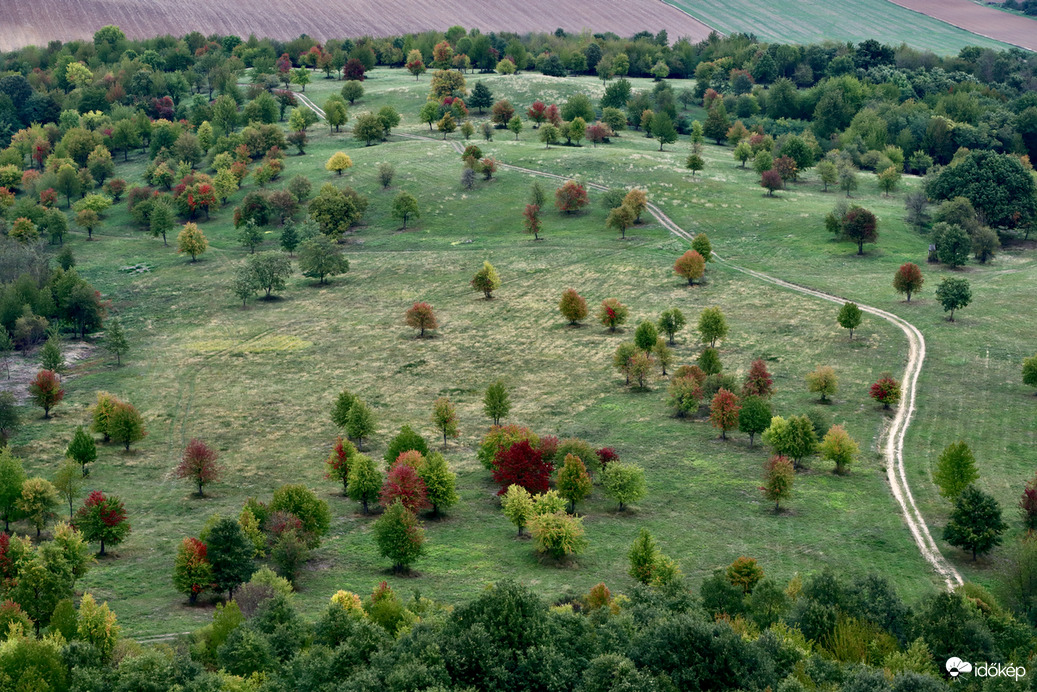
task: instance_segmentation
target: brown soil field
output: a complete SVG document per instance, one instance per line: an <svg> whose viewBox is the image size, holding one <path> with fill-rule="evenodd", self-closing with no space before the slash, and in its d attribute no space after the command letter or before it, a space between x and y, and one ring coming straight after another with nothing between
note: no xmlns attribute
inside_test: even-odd
<svg viewBox="0 0 1037 692"><path fill-rule="evenodd" d="M614 0L610 2L533 0L517 3L506 0L425 0L225 0L0 0L0 51L32 44L46 45L48 41L90 38L99 27L116 24L132 39L165 34L181 35L190 32L267 36L282 39L292 39L304 33L320 40L336 37L382 36L447 28L455 24L487 31L552 32L559 27L574 33L587 28L595 32L611 31L626 37L644 29L654 33L665 28L672 41L684 35L694 41L705 39L712 29L687 14L659 0Z"/></svg>
<svg viewBox="0 0 1037 692"><path fill-rule="evenodd" d="M980 35L1031 50L1037 50L1037 20L1022 16L1012 14L968 0L890 0L894 3Z"/></svg>

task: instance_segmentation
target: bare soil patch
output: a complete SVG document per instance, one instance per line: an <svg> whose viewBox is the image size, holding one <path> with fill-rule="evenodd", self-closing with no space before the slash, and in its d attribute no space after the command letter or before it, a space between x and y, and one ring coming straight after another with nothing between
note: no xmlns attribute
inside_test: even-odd
<svg viewBox="0 0 1037 692"><path fill-rule="evenodd" d="M29 384L40 369L38 348L26 354L21 352L12 355L9 362L10 376L0 363L0 391L9 391L13 393L17 402L21 404L26 404L29 398L28 391ZM77 363L88 357L93 353L95 345L85 342L64 342L61 347L65 362L65 371L61 379L66 379L74 374L74 368Z"/></svg>
<svg viewBox="0 0 1037 692"><path fill-rule="evenodd" d="M896 4L983 36L1031 50L1037 51L1037 20L1022 16L1014 15L968 0L890 0Z"/></svg>
<svg viewBox="0 0 1037 692"><path fill-rule="evenodd" d="M666 28L671 41L684 36L696 41L706 38L712 29L682 11L657 0L626 0L621 3L596 3L585 0L572 0L561 5L550 0L532 0L519 4L496 0L475 3L451 0L430 3L407 0L301 0L291 3L256 0L244 12L240 2L233 0L214 0L204 3L181 0L42 0L32 3L11 3L5 8L4 30L0 35L0 50L9 50L29 44L46 45L49 40L88 39L102 26L116 24L131 38L140 39L168 33L178 36L191 32L266 36L282 39L291 39L305 33L319 40L335 37L384 36L460 25L485 31L552 32L559 27L575 33L586 28L596 32L612 31L624 37L645 29L654 33Z"/></svg>

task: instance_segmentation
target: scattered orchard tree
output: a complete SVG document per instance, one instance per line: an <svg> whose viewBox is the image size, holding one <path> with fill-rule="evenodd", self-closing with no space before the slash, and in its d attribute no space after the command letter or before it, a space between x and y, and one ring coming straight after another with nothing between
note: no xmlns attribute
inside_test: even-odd
<svg viewBox="0 0 1037 692"><path fill-rule="evenodd" d="M259 289L265 291L265 299L269 300L273 298L272 293L286 290L287 280L291 275L292 269L290 260L281 253L276 251L266 251L248 257L247 262Z"/></svg>
<svg viewBox="0 0 1037 692"><path fill-rule="evenodd" d="M207 556L207 545L196 538L188 537L183 539L179 547L174 561L173 584L177 591L188 595L190 604L196 604L199 595L211 589L214 581L212 567Z"/></svg>
<svg viewBox="0 0 1037 692"><path fill-rule="evenodd" d="M69 506L69 520L72 521L74 517L74 501L79 498L85 482L80 469L72 459L66 458L54 476L53 483L58 494Z"/></svg>
<svg viewBox="0 0 1037 692"><path fill-rule="evenodd" d="M638 349L647 353L653 350L658 339L658 332L655 326L652 322L646 320L641 322L635 331L634 342Z"/></svg>
<svg viewBox="0 0 1037 692"><path fill-rule="evenodd" d="M373 502L378 498L382 484L381 476L373 460L364 454L357 454L352 460L351 466L348 477L348 494L350 499L361 503L364 515L368 514L369 503Z"/></svg>
<svg viewBox="0 0 1037 692"><path fill-rule="evenodd" d="M626 463L617 460L609 463L605 466L601 476L604 495L618 502L620 511L624 510L626 505L638 502L646 496L647 492L643 469L638 465Z"/></svg>
<svg viewBox="0 0 1037 692"><path fill-rule="evenodd" d="M646 388L646 381L650 374L654 364L654 360L649 354L637 349L635 344L635 353L628 359L628 366L629 378L636 380L638 387L642 389Z"/></svg>
<svg viewBox="0 0 1037 692"><path fill-rule="evenodd" d="M117 365L121 365L121 356L129 351L129 344L121 325L120 321L116 318L108 319L106 326L103 346L108 353L116 355L117 361Z"/></svg>
<svg viewBox="0 0 1037 692"><path fill-rule="evenodd" d="M60 384L60 380L54 370L39 370L29 385L29 395L35 406L43 409L45 413L44 418L50 418L49 411L64 399L64 391Z"/></svg>
<svg viewBox="0 0 1037 692"><path fill-rule="evenodd" d="M352 167L353 163L350 157L343 152L340 151L333 154L327 161L324 168L329 172L333 172L340 176L342 175L344 171Z"/></svg>
<svg viewBox="0 0 1037 692"><path fill-rule="evenodd" d="M351 462L358 454L356 447L348 440L338 437L332 451L325 460L326 478L342 482L342 492L344 496L348 496L348 478L351 466Z"/></svg>
<svg viewBox="0 0 1037 692"><path fill-rule="evenodd" d="M401 463L393 466L389 471L381 490L379 499L382 506L388 508L395 503L399 502L410 511L415 513L430 506L428 501L425 483L414 468L407 464Z"/></svg>
<svg viewBox="0 0 1037 692"><path fill-rule="evenodd" d="M674 352L667 344L665 339L661 337L657 337L656 343L652 350L652 354L659 364L661 368L663 377L667 376L667 368L674 362Z"/></svg>
<svg viewBox="0 0 1037 692"><path fill-rule="evenodd" d="M300 247L299 266L302 274L309 278L317 278L319 284L326 284L326 278L343 274L349 271L349 261L344 256L337 243L327 235L317 234L302 243Z"/></svg>
<svg viewBox="0 0 1037 692"><path fill-rule="evenodd" d="M702 278L705 270L705 261L702 255L697 251L693 249L687 251L680 257L676 261L674 265L674 272L683 278L687 279L689 286L694 284L694 281Z"/></svg>
<svg viewBox="0 0 1037 692"><path fill-rule="evenodd" d="M686 325L686 319L682 311L678 308L672 308L662 312L658 321L658 326L660 331L666 334L670 344L674 344L676 334L682 330Z"/></svg>
<svg viewBox="0 0 1037 692"><path fill-rule="evenodd" d="M255 548L243 531L239 523L233 518L218 518L204 537L207 549L207 557L211 565L214 590L219 593L226 592L232 598L236 589L250 578L255 570L253 556Z"/></svg>
<svg viewBox="0 0 1037 692"><path fill-rule="evenodd" d="M621 239L625 239L625 231L629 228L634 225L635 219L634 211L628 205L621 205L610 211L606 220L606 227L614 230L618 230L621 234Z"/></svg>
<svg viewBox="0 0 1037 692"><path fill-rule="evenodd" d="M27 478L21 459L13 456L9 448L4 447L0 452L0 513L5 523L4 533L10 535L9 523L12 518L17 519L17 503L21 495L23 486Z"/></svg>
<svg viewBox="0 0 1037 692"><path fill-rule="evenodd" d="M996 499L969 484L955 499L955 505L942 536L952 545L972 553L973 562L979 555L985 554L1001 543L1001 536L1008 527L1003 520L1000 506Z"/></svg>
<svg viewBox="0 0 1037 692"><path fill-rule="evenodd" d="M711 348L715 347L717 340L723 340L727 335L729 329L724 316L719 307L705 308L700 316L698 327L702 339L702 343L708 343Z"/></svg>
<svg viewBox="0 0 1037 692"><path fill-rule="evenodd" d="M575 289L569 288L564 291L559 302L559 309L562 315L568 320L570 325L576 325L588 315L588 309L586 301Z"/></svg>
<svg viewBox="0 0 1037 692"><path fill-rule="evenodd" d="M500 425L500 421L507 416L511 408L510 395L506 385L502 380L498 380L490 384L484 396L484 411L487 417L492 420L494 426Z"/></svg>
<svg viewBox="0 0 1037 692"><path fill-rule="evenodd" d="M193 484L197 486L199 497L204 497L204 486L218 480L222 474L222 469L217 463L218 453L200 440L192 438L185 449L180 463L176 469L175 474L177 478L191 480Z"/></svg>
<svg viewBox="0 0 1037 692"><path fill-rule="evenodd" d="M122 542L131 531L125 508L121 500L115 496L105 497L101 491L94 491L88 497L84 504L76 513L74 520L74 527L80 531L86 541L100 543L100 556L106 555L106 546L115 546Z"/></svg>
<svg viewBox="0 0 1037 692"><path fill-rule="evenodd" d="M696 234L691 244L693 250L699 253L706 263L712 262L714 258L713 255L711 242L705 233L700 232Z"/></svg>
<svg viewBox="0 0 1037 692"><path fill-rule="evenodd" d="M741 408L738 397L727 389L721 388L712 399L710 406L710 420L713 426L721 431L721 438L726 440L726 432L737 427Z"/></svg>
<svg viewBox="0 0 1037 692"><path fill-rule="evenodd" d="M761 172L760 186L767 190L767 196L773 197L776 190L780 190L784 188L784 182L779 172L772 168Z"/></svg>
<svg viewBox="0 0 1037 692"><path fill-rule="evenodd" d="M412 216L416 218L420 217L420 214L417 200L413 195L405 191L401 191L396 197L393 202L392 215L402 222L402 228L406 229L408 220Z"/></svg>
<svg viewBox="0 0 1037 692"><path fill-rule="evenodd" d="M208 242L204 234L198 226L194 222L189 222L184 225L177 238L177 244L178 252L183 253L190 254L192 263L197 260L197 256L204 253L208 247Z"/></svg>
<svg viewBox="0 0 1037 692"><path fill-rule="evenodd" d="M815 429L809 417L805 416L790 416L787 420L780 416L775 416L771 421L770 425L763 433L763 440L772 447L776 455L791 458L796 469L802 468L801 460L815 453L817 442L817 437Z"/></svg>
<svg viewBox="0 0 1037 692"><path fill-rule="evenodd" d="M959 442L948 445L940 455L933 473L933 480L942 496L951 500L956 499L965 489L973 484L979 477L975 458L971 450L965 442Z"/></svg>
<svg viewBox="0 0 1037 692"><path fill-rule="evenodd" d="M533 204L527 204L523 212L523 223L525 232L534 235L534 240L539 240L539 233L543 231L540 215L541 205Z"/></svg>
<svg viewBox="0 0 1037 692"><path fill-rule="evenodd" d="M764 361L760 358L752 362L743 384L742 393L743 397L757 396L763 398L770 398L773 394L773 381Z"/></svg>
<svg viewBox="0 0 1037 692"><path fill-rule="evenodd" d="M846 473L846 469L855 459L859 453L859 445L848 433L842 425L833 425L826 433L818 447L821 457L835 463L835 473L842 475Z"/></svg>
<svg viewBox="0 0 1037 692"><path fill-rule="evenodd" d="M888 410L892 405L896 405L901 400L901 384L888 373L884 373L870 388L870 397L883 404L883 409Z"/></svg>
<svg viewBox="0 0 1037 692"><path fill-rule="evenodd" d="M853 340L853 331L863 322L863 313L859 307L854 302L846 302L840 309L837 319L841 327L850 330L850 339Z"/></svg>
<svg viewBox="0 0 1037 692"><path fill-rule="evenodd" d="M438 328L438 324L432 307L429 303L423 302L417 302L405 312L405 323L412 328L419 330L418 338L424 338L426 330L434 330Z"/></svg>
<svg viewBox="0 0 1037 692"><path fill-rule="evenodd" d="M1019 506L1022 513L1025 527L1029 532L1037 529L1037 475L1027 483L1020 500Z"/></svg>
<svg viewBox="0 0 1037 692"><path fill-rule="evenodd" d="M972 299L971 287L967 279L961 278L943 278L936 291L936 296L946 312L950 312L949 321L954 321L954 311L968 306Z"/></svg>
<svg viewBox="0 0 1037 692"><path fill-rule="evenodd" d="M459 500L456 490L456 475L450 470L444 457L438 453L431 453L419 470L419 474L425 485L428 503L432 506L432 517L438 517L441 511L455 505Z"/></svg>
<svg viewBox="0 0 1037 692"><path fill-rule="evenodd" d="M897 293L905 294L909 303L912 294L921 291L924 282L924 278L919 267L913 263L905 263L899 268L894 277L893 286Z"/></svg>
<svg viewBox="0 0 1037 692"><path fill-rule="evenodd" d="M720 360L718 349L711 347L706 347L701 353L697 361L698 366L706 376L721 374L723 366Z"/></svg>
<svg viewBox="0 0 1037 692"><path fill-rule="evenodd" d="M501 280L497 271L493 265L488 261L484 261L484 265L473 277L470 282L473 289L474 290L483 292L486 299L491 300L493 291L500 287Z"/></svg>
<svg viewBox="0 0 1037 692"><path fill-rule="evenodd" d="M677 417L682 418L694 413L698 410L703 394L700 382L690 375L680 376L675 375L671 380L668 390L669 404L674 410Z"/></svg>
<svg viewBox="0 0 1037 692"><path fill-rule="evenodd" d="M588 195L585 187L573 180L570 180L556 190L555 199L556 207L561 211L567 214L571 214L580 210L589 203ZM544 132L545 128L541 128L541 132Z"/></svg>
<svg viewBox="0 0 1037 692"><path fill-rule="evenodd" d="M458 417L454 405L445 397L439 397L434 401L433 406L432 420L443 435L444 445L449 437L457 438L459 436L458 425Z"/></svg>
<svg viewBox="0 0 1037 692"><path fill-rule="evenodd" d="M546 492L549 488L549 482L553 467L551 463L544 460L541 451L533 447L528 440L521 440L498 452L494 459L493 478L500 486L499 496L504 494L509 486L518 484L533 494Z"/></svg>
<svg viewBox="0 0 1037 692"><path fill-rule="evenodd" d="M844 235L858 245L858 255L864 255L863 248L864 243L876 243L878 238L877 227L877 220L874 214L868 210L858 206L853 206L847 211L842 223L842 231Z"/></svg>
<svg viewBox="0 0 1037 692"><path fill-rule="evenodd" d="M599 320L604 326L608 327L610 332L615 332L617 327L626 322L629 312L627 307L614 298L608 298L603 300L599 308L598 315Z"/></svg>
<svg viewBox="0 0 1037 692"><path fill-rule="evenodd" d="M582 519L559 512L538 515L533 517L529 524L531 533L537 552L548 555L553 558L558 560L581 553L586 547L587 543L582 524Z"/></svg>
<svg viewBox="0 0 1037 692"><path fill-rule="evenodd" d="M1037 387L1037 353L1032 357L1030 357L1023 360L1022 373L1022 380L1025 385L1032 387Z"/></svg>
<svg viewBox="0 0 1037 692"><path fill-rule="evenodd" d="M357 400L350 409L347 420L346 429L348 436L353 439L357 440L357 446L359 450L363 450L363 439L370 436L375 431L375 418L373 413L367 404L362 401Z"/></svg>
<svg viewBox="0 0 1037 692"><path fill-rule="evenodd" d="M766 499L775 501L775 512L780 512L780 502L788 499L792 496L792 490L795 477L795 471L793 463L786 457L781 455L774 455L765 464L762 491Z"/></svg>
<svg viewBox="0 0 1037 692"><path fill-rule="evenodd" d="M826 402L829 396L834 395L838 388L838 378L833 368L829 366L820 366L813 371L807 374L806 379L808 386L808 391L820 394L820 402Z"/></svg>
<svg viewBox="0 0 1037 692"><path fill-rule="evenodd" d="M739 431L749 435L750 441L750 448L752 448L755 435L762 433L770 426L772 415L771 405L768 400L758 395L749 395L742 400L738 418L738 425Z"/></svg>
<svg viewBox="0 0 1037 692"><path fill-rule="evenodd" d="M534 505L532 497L526 489L519 485L510 485L502 497L501 503L503 513L511 522L517 526L519 536L523 536L523 530L529 521L534 515Z"/></svg>
<svg viewBox="0 0 1037 692"><path fill-rule="evenodd" d="M352 407L359 399L356 395L344 389L338 396L331 412L331 420L340 428L345 428L348 423L349 413Z"/></svg>
<svg viewBox="0 0 1037 692"><path fill-rule="evenodd" d="M613 365L625 378L625 384L630 385L631 369L631 360L638 352L636 345L630 342L626 342L619 345L616 350L613 357Z"/></svg>
<svg viewBox="0 0 1037 692"><path fill-rule="evenodd" d="M36 530L36 538L40 538L42 529L54 515L54 510L60 502L57 490L51 482L43 478L36 477L27 479L22 486L21 495L15 504L21 515L27 518Z"/></svg>
<svg viewBox="0 0 1037 692"><path fill-rule="evenodd" d="M960 224L941 222L933 226L931 233L932 242L936 245L936 253L939 260L953 269L963 266L967 263L972 244L972 240L968 232Z"/></svg>
<svg viewBox="0 0 1037 692"><path fill-rule="evenodd" d="M575 513L576 504L589 496L592 490L592 483L585 464L581 458L572 454L567 454L564 459L563 464L558 472L556 483L559 494L569 502L569 513Z"/></svg>

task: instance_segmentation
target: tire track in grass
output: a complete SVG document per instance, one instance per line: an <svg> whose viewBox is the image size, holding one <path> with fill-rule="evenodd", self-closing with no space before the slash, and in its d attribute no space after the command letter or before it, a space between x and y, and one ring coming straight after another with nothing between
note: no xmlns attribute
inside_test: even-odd
<svg viewBox="0 0 1037 692"><path fill-rule="evenodd" d="M964 583L962 576L943 556L930 531L915 501L907 479L904 460L904 443L907 431L916 410L917 384L926 354L925 338L913 324L890 312L858 303L861 310L885 320L902 330L907 338L909 348L908 361L902 378L903 398L891 423L882 436L887 479L902 516L921 554L943 581L949 590ZM848 301L835 295L790 282L728 262L714 252L717 259L731 269L768 283L815 298L841 304ZM654 204L648 203L647 209L661 226L689 243L695 235L684 230ZM565 181L571 177L498 162L498 167L547 178ZM324 120L324 112L303 95L296 92L296 97ZM424 136L400 133L401 138L439 143L444 141ZM607 191L607 186L588 182L584 186L599 191ZM464 149L458 141L447 141L458 154Z"/></svg>

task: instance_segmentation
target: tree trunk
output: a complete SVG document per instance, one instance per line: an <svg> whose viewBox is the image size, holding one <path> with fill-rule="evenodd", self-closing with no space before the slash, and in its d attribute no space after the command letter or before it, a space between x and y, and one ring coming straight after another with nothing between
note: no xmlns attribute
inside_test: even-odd
<svg viewBox="0 0 1037 692"><path fill-rule="evenodd" d="M100 550L99 555L103 556L107 553L105 553L105 548L104 541L103 538L100 542Z"/></svg>

